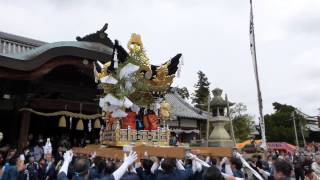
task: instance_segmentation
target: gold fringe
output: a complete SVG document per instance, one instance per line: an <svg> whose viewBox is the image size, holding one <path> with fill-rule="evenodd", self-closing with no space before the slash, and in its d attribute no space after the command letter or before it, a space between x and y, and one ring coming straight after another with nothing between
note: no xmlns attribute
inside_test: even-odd
<svg viewBox="0 0 320 180"><path fill-rule="evenodd" d="M101 124L100 119L96 119L94 123L94 128L99 129L101 128Z"/></svg>
<svg viewBox="0 0 320 180"><path fill-rule="evenodd" d="M65 116L61 116L59 120L59 125L57 126L61 127L66 128L66 120Z"/></svg>
<svg viewBox="0 0 320 180"><path fill-rule="evenodd" d="M81 119L77 122L76 129L77 130L84 130L84 125L82 119Z"/></svg>

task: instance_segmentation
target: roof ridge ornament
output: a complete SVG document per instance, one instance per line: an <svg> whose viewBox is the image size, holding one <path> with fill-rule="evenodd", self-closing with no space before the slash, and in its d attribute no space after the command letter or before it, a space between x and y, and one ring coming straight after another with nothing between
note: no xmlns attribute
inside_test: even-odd
<svg viewBox="0 0 320 180"><path fill-rule="evenodd" d="M113 48L114 45L112 41L108 38L108 34L105 32L108 28L108 23L105 23L103 27L95 33L90 34L83 37L77 36L76 39L77 41L81 41L94 42L100 43Z"/></svg>

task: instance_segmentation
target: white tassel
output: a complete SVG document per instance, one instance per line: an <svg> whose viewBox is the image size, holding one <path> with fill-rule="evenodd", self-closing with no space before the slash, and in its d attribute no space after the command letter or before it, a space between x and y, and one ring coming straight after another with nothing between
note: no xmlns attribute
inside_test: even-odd
<svg viewBox="0 0 320 180"><path fill-rule="evenodd" d="M100 108L104 107L105 103L105 99L103 98L99 98L99 107L102 107Z"/></svg>
<svg viewBox="0 0 320 180"><path fill-rule="evenodd" d="M69 120L70 124L70 127L68 128L72 129L72 118L71 116Z"/></svg>
<svg viewBox="0 0 320 180"><path fill-rule="evenodd" d="M113 84L117 84L118 82L119 81L110 75L109 75L107 76L106 76L100 79L100 80L102 83Z"/></svg>
<svg viewBox="0 0 320 180"><path fill-rule="evenodd" d="M114 118L122 118L127 116L127 113L120 109L116 109L118 110L113 111L112 116Z"/></svg>
<svg viewBox="0 0 320 180"><path fill-rule="evenodd" d="M181 59L181 65L184 65L184 59L182 54ZM179 64L180 64L180 63L179 62Z"/></svg>
<svg viewBox="0 0 320 180"><path fill-rule="evenodd" d="M123 67L120 71L119 78L121 79L130 77L131 75L139 70L139 66L134 65L134 64L129 63Z"/></svg>
<svg viewBox="0 0 320 180"><path fill-rule="evenodd" d="M177 77L179 78L181 74L181 69L184 64L183 56L181 56L181 61L179 63L177 73Z"/></svg>
<svg viewBox="0 0 320 180"><path fill-rule="evenodd" d="M120 108L121 104L121 101L117 98L113 96L113 95L109 93L110 94L108 94L104 97L104 101L110 104L111 105L115 106L119 106Z"/></svg>
<svg viewBox="0 0 320 180"><path fill-rule="evenodd" d="M95 83L98 83L98 72L97 72L95 63L93 61L93 69L94 73Z"/></svg>
<svg viewBox="0 0 320 180"><path fill-rule="evenodd" d="M101 63L101 62L97 60L97 63L101 69L105 66Z"/></svg>
<svg viewBox="0 0 320 180"><path fill-rule="evenodd" d="M92 129L91 124L91 120L89 120L88 125L88 130L90 133Z"/></svg>
<svg viewBox="0 0 320 180"><path fill-rule="evenodd" d="M129 100L126 96L123 100L123 105L121 105L127 108L129 108L133 106L133 104L130 100L130 98Z"/></svg>
<svg viewBox="0 0 320 180"><path fill-rule="evenodd" d="M117 49L115 49L114 56L114 68L117 69L118 67L118 57L117 54L118 56Z"/></svg>
<svg viewBox="0 0 320 180"><path fill-rule="evenodd" d="M138 113L140 111L140 107L134 104L133 104L131 108L132 111Z"/></svg>
<svg viewBox="0 0 320 180"><path fill-rule="evenodd" d="M180 78L181 70L180 64L178 67L177 73L177 77Z"/></svg>

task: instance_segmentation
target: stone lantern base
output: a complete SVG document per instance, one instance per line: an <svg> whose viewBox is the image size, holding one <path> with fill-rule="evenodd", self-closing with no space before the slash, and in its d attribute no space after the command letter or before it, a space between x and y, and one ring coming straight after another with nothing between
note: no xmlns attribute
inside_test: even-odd
<svg viewBox="0 0 320 180"><path fill-rule="evenodd" d="M211 133L209 137L208 144L209 147L234 147L234 144L229 134L224 127L226 123L227 123L231 120L227 117L223 116L215 116L217 117L213 117L210 121L212 124L214 128Z"/></svg>
<svg viewBox="0 0 320 180"><path fill-rule="evenodd" d="M209 140L208 143L208 147L234 147L233 141L231 140Z"/></svg>

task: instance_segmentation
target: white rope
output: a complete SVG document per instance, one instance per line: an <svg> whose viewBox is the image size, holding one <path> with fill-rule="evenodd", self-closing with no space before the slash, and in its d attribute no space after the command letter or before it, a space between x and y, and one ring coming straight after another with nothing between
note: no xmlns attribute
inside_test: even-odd
<svg viewBox="0 0 320 180"><path fill-rule="evenodd" d="M46 117L55 116L60 116L64 115L70 117L77 118L85 120L96 119L102 117L102 115L100 114L96 114L88 115L80 113L75 113L68 111L60 111L49 113L47 113L36 111L30 108L22 108L18 110L21 111L28 111L35 114L42 116L48 116Z"/></svg>

